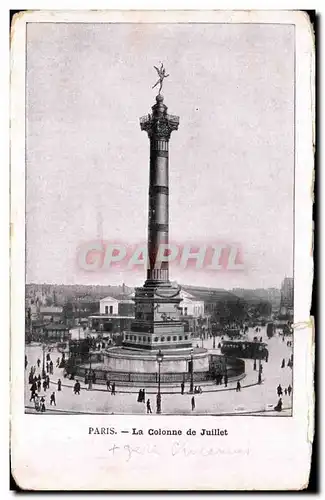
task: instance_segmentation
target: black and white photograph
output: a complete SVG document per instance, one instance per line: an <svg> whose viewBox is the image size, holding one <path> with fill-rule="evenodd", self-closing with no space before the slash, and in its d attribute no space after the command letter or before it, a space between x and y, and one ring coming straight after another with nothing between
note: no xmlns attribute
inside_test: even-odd
<svg viewBox="0 0 325 500"><path fill-rule="evenodd" d="M304 328L311 328L305 313L311 295L312 259L306 237L311 226L311 210L305 188L312 165L300 159L297 125L298 76L302 74L297 55L301 49L295 20L274 18L245 22L215 21L188 14L185 21L169 21L168 14L129 21L116 14L114 22L85 14L56 15L26 21L19 61L24 67L24 87L18 98L24 101L23 165L24 219L24 261L19 268L24 290L15 297L24 302L24 359L20 359L23 376L23 411L30 421L52 422L55 416L89 418L89 437L114 434L110 422L98 428L90 419L119 416L138 417L136 426L129 425L122 432L137 435L148 422L150 436L178 436L172 417L193 417L188 425L200 422L199 435L213 440L228 435L229 429L217 423L225 416L239 428L248 416L258 426L277 421L286 429L303 406L300 397L309 397L301 382L308 384L310 371L298 372L308 352L302 348Z"/></svg>
<svg viewBox="0 0 325 500"><path fill-rule="evenodd" d="M27 27L26 78L26 316L25 403L27 412L64 413L190 414L291 416L292 410L294 344L292 331L294 296L293 242L294 116L294 27L289 25L161 25L30 23Z"/></svg>

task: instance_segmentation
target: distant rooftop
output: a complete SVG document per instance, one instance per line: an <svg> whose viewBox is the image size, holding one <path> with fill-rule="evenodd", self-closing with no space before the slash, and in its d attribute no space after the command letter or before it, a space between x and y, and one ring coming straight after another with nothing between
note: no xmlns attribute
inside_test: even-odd
<svg viewBox="0 0 325 500"><path fill-rule="evenodd" d="M47 330L69 330L69 327L67 325L58 323L50 323L45 326L46 331Z"/></svg>

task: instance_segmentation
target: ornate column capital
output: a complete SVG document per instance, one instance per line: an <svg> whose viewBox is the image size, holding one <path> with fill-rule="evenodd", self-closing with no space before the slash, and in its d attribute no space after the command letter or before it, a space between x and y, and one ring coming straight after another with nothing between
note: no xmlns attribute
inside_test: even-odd
<svg viewBox="0 0 325 500"><path fill-rule="evenodd" d="M157 103L152 107L152 113L144 116L140 118L140 124L141 130L146 131L148 134L149 138L165 139L165 140L169 141L170 137L172 131L177 130L179 125L179 117L174 115L169 115L167 112L167 106L163 104L163 96L159 94L156 98Z"/></svg>

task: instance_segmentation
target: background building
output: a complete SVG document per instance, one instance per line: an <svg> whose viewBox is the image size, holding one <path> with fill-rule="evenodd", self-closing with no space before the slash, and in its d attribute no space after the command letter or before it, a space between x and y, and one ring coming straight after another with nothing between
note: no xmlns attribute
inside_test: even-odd
<svg viewBox="0 0 325 500"><path fill-rule="evenodd" d="M180 309L183 316L192 316L196 318L202 315L204 315L204 301L196 299L193 295L188 292L181 290L180 295L182 299L182 301L180 304Z"/></svg>
<svg viewBox="0 0 325 500"><path fill-rule="evenodd" d="M118 307L119 301L116 299L112 297L106 297L102 299L101 299L99 303L99 311L101 315L117 315L118 313Z"/></svg>
<svg viewBox="0 0 325 500"><path fill-rule="evenodd" d="M293 316L294 296L294 282L293 278L289 277L285 277L282 283L281 288L281 295L280 312L280 316Z"/></svg>

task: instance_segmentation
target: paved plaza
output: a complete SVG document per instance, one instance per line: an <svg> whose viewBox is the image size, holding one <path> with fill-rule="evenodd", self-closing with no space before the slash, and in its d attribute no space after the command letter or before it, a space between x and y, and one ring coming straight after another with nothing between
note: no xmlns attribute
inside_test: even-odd
<svg viewBox="0 0 325 500"><path fill-rule="evenodd" d="M253 360L245 359L246 375L241 381L241 392L236 392L236 382L229 382L227 388L222 385L217 386L213 383L201 384L203 394L195 394L195 409L191 410L191 402L192 394L188 394L189 384L185 384L185 394L180 394L180 385L162 385L162 414L189 415L197 414L226 415L253 414L286 416L291 415L292 401L292 396L282 394L283 412L274 412L274 406L278 403L277 387L280 383L283 390L292 384L292 369L286 365L292 353L292 347L287 347L287 338L284 342L281 336L277 334L268 341L263 327L257 335L268 343L269 355L268 363L263 361L262 385L257 383L258 372L253 369ZM73 387L75 382L64 378L62 369L56 367L56 359L62 355L53 347L50 353L54 366L53 373L50 377L50 388L45 391L41 390L39 395L45 397L46 403L46 413L65 413L80 414L84 413L99 414L146 414L146 404L137 402L139 386L123 386L116 385L116 395L112 395L104 385L94 384L90 391L82 381L80 395L74 394ZM25 405L27 413L35 413L34 403L29 401L30 397L30 386L28 382L28 375L31 365L36 366L36 375L41 374L42 364L37 369L37 359L42 360L42 345L36 343L26 346L26 352L28 363L25 380ZM153 415L156 411L156 401L157 387L141 387L146 389L146 399L150 399ZM219 353L218 349L213 349L213 339L204 340L204 347L212 352ZM56 406L50 406L50 394L55 390ZM60 377L62 384L62 390L58 391L57 382ZM201 341L193 339L193 345L202 345ZM282 359L285 359L285 367L281 369ZM254 330L250 330L249 335L254 336ZM218 346L219 339L215 338Z"/></svg>

